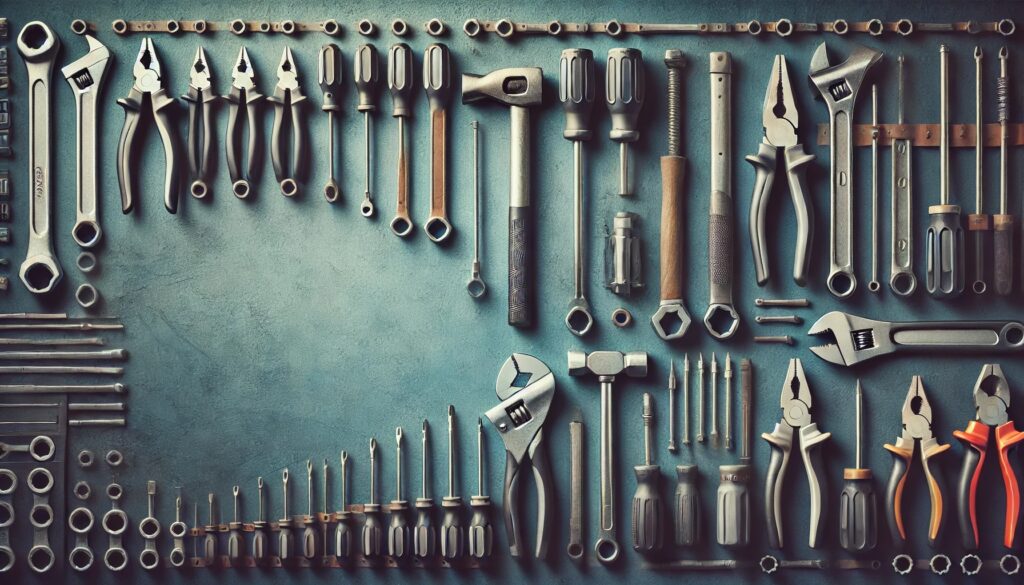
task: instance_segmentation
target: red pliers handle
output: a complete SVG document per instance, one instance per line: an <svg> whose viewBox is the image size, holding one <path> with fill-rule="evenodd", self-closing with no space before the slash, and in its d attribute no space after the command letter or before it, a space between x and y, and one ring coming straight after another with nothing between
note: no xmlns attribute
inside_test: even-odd
<svg viewBox="0 0 1024 585"><path fill-rule="evenodd" d="M980 541L976 511L976 493L986 455L990 427L982 422L975 420L969 423L965 431L954 431L953 435L965 445L963 464L958 485L958 497L959 519L963 546L969 550L977 550ZM994 430L1000 468L1004 483L1006 499L1003 545L1010 549L1013 545L1020 509L1020 490L1015 458L1010 458L1018 443L1024 440L1024 433L1015 429L1013 420L997 426Z"/></svg>

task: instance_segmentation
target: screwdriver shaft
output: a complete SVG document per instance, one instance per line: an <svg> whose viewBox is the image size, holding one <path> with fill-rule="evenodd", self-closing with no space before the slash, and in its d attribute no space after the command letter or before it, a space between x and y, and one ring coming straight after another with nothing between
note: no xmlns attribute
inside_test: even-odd
<svg viewBox="0 0 1024 585"><path fill-rule="evenodd" d="M1007 181L1008 151L1008 129L1010 90L1008 75L1008 50L1004 47L999 51L1000 75L997 81L998 116L1000 127L1000 202L999 213L993 217L994 237L994 276L996 292L1000 295L1009 295L1013 288L1013 249L1014 219L1008 210L1008 185Z"/></svg>
<svg viewBox="0 0 1024 585"><path fill-rule="evenodd" d="M683 381L683 434L682 443L685 445L690 445L690 364L688 354L684 354Z"/></svg>
<svg viewBox="0 0 1024 585"><path fill-rule="evenodd" d="M719 443L718 418L717 411L718 366L715 353L712 353L711 362L711 385L710 390L711 404L710 419L711 417L710 428L710 438L712 446L717 447Z"/></svg>
<svg viewBox="0 0 1024 585"><path fill-rule="evenodd" d="M705 430L705 420L704 416L705 406L705 397L704 366L703 357L700 353L697 366L698 372L698 425L697 434L696 438L698 443L703 443L705 439L704 428Z"/></svg>
<svg viewBox="0 0 1024 585"><path fill-rule="evenodd" d="M675 409L676 379L674 365L674 360L670 360L670 369L668 385L668 392L669 432L668 447L669 452L675 452L678 448L675 439Z"/></svg>

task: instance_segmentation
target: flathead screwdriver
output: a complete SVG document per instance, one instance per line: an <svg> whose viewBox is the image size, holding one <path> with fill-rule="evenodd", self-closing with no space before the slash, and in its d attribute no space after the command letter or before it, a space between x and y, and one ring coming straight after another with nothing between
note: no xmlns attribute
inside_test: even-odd
<svg viewBox="0 0 1024 585"><path fill-rule="evenodd" d="M653 413L652 396L646 392L643 396L643 407L642 414L644 434L644 464L633 467L638 484L632 500L632 533L634 550L645 553L658 551L662 547L663 537L662 519L663 509L660 491L660 466L651 463L651 453Z"/></svg>
<svg viewBox="0 0 1024 585"><path fill-rule="evenodd" d="M283 564L291 561L294 544L294 537L291 530L292 522L289 512L289 506L288 487L290 474L286 467L282 472L283 493L282 498L283 514L278 523L279 527L278 544L278 556Z"/></svg>
<svg viewBox="0 0 1024 585"><path fill-rule="evenodd" d="M448 440L448 495L442 499L443 517L440 538L440 545L442 556L446 559L456 559L461 557L463 553L463 535L461 515L462 502L460 497L455 495L455 463L454 446L455 442L454 427L454 419L455 411L453 405L449 405L447 410Z"/></svg>
<svg viewBox="0 0 1024 585"><path fill-rule="evenodd" d="M404 237L411 233L413 226L409 213L409 163L405 121L412 114L413 66L413 58L411 48L406 43L398 43L391 46L388 53L387 82L391 94L393 109L392 116L398 120L397 161L397 198L395 215L390 224L392 232L399 237Z"/></svg>
<svg viewBox="0 0 1024 585"><path fill-rule="evenodd" d="M381 548L383 533L383 526L381 516L381 506L377 503L376 482L376 452L377 444L375 439L371 437L370 444L370 502L364 505L364 521L361 538L363 555L368 558L375 559L380 557L382 553Z"/></svg>
<svg viewBox="0 0 1024 585"><path fill-rule="evenodd" d="M749 359L742 359L740 363L741 411L741 427L740 460L739 464L720 466L720 481L717 493L717 540L719 545L727 547L746 547L750 540L750 509L749 486L753 473L750 454L752 395L752 365Z"/></svg>
<svg viewBox="0 0 1024 585"><path fill-rule="evenodd" d="M413 535L413 546L415 555L422 559L433 557L436 549L436 527L433 520L433 501L428 494L428 421L424 420L422 426L422 435L421 442L422 448L421 471L421 496L416 499L415 505L417 512L417 520Z"/></svg>
<svg viewBox="0 0 1024 585"><path fill-rule="evenodd" d="M266 561L268 552L267 537L267 532L268 524L265 518L265 511L264 482L263 477L258 477L257 483L258 489L258 517L257 521L253 523L254 530L252 544L252 555L256 563L260 565Z"/></svg>
<svg viewBox="0 0 1024 585"><path fill-rule="evenodd" d="M396 499L390 503L391 519L388 534L388 554L397 561L407 558L410 552L410 532L407 518L408 502L402 498L402 448L403 432L402 427L397 427L396 432Z"/></svg>
<svg viewBox="0 0 1024 585"><path fill-rule="evenodd" d="M863 400L861 381L857 380L855 400L856 441L855 446L855 467L844 469L844 488L841 496L840 519L840 544L846 550L852 552L865 552L873 549L877 541L877 499L873 488L872 471L862 466Z"/></svg>
<svg viewBox="0 0 1024 585"><path fill-rule="evenodd" d="M371 113L376 110L376 103L380 77L380 70L378 54L375 47L369 44L364 44L357 48L354 57L354 76L358 97L357 111L363 113L364 121L364 162L365 184L364 199L361 205L361 214L365 217L371 217L374 213L371 191L372 178L371 167L371 153L372 135L371 128L372 118Z"/></svg>
<svg viewBox="0 0 1024 585"><path fill-rule="evenodd" d="M204 557L206 566L211 567L216 566L218 555L218 527L215 518L215 496L212 492L208 494L209 514L209 525L205 526L204 553Z"/></svg>
<svg viewBox="0 0 1024 585"><path fill-rule="evenodd" d="M638 120L645 100L645 79L642 55L640 50L633 48L614 48L609 50L606 71L606 98L612 120L611 139L620 143L619 196L633 195L633 182L629 159L629 143L637 141L639 137Z"/></svg>
<svg viewBox="0 0 1024 585"><path fill-rule="evenodd" d="M471 496L470 504L473 510L467 537L469 556L476 559L485 559L491 556L493 544L493 528L490 521L490 498L486 495L484 487L484 458L482 421L478 417L477 436L477 494Z"/></svg>
<svg viewBox="0 0 1024 585"><path fill-rule="evenodd" d="M335 516L337 520L335 530L335 553L339 560L346 560L351 556L353 533L351 525L352 519L352 514L347 508L347 469L348 455L346 451L340 451L340 475L339 479L341 495L341 505Z"/></svg>
<svg viewBox="0 0 1024 585"><path fill-rule="evenodd" d="M1008 211L1008 179L1007 175L1008 153L1008 121L1009 117L1010 87L1008 75L1008 49L1004 46L999 50L1000 74L997 83L998 118L1000 127L1000 206L999 213L993 216L994 237L994 281L997 294L1008 295L1013 291L1013 244L1014 220Z"/></svg>
<svg viewBox="0 0 1024 585"><path fill-rule="evenodd" d="M341 109L338 96L342 78L342 71L341 52L337 45L328 42L321 47L318 57L318 82L323 94L323 104L321 109L327 113L328 119L328 151L327 156L328 160L329 176L323 191L325 199L330 203L336 202L341 196L340 187L335 178L335 116Z"/></svg>
<svg viewBox="0 0 1024 585"><path fill-rule="evenodd" d="M232 487L233 501L233 511L232 520L229 524L228 555L230 563L234 566L241 561L244 542L242 535L242 524L239 518L239 506L240 486L236 485Z"/></svg>
<svg viewBox="0 0 1024 585"><path fill-rule="evenodd" d="M302 519L302 523L305 525L302 538L302 556L308 560L313 560L317 554L316 532L314 528L313 518L313 465L311 459L307 459L307 515Z"/></svg>

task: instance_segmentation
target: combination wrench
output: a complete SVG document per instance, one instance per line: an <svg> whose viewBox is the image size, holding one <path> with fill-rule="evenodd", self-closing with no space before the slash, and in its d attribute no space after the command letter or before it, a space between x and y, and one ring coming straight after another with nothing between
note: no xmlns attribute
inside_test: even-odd
<svg viewBox="0 0 1024 585"><path fill-rule="evenodd" d="M917 287L917 281L913 268L912 167L912 141L908 138L894 138L892 142L892 156L891 215L892 231L890 279L889 284L893 292L900 296L908 296L914 293ZM899 71L898 90L898 107L897 122L901 127L904 123L904 71L905 57L901 54L898 58Z"/></svg>
<svg viewBox="0 0 1024 585"><path fill-rule="evenodd" d="M856 46L848 58L844 62L834 65L829 62L826 43L822 42L811 58L809 77L829 109L830 151L831 166L830 177L830 267L827 283L828 290L839 299L853 295L857 285L853 262L853 176L852 172L853 138L853 112L859 90L869 69L882 58L882 53L863 46Z"/></svg>
<svg viewBox="0 0 1024 585"><path fill-rule="evenodd" d="M54 252L51 227L50 141L52 116L50 98L50 80L61 42L49 26L39 21L32 21L25 25L19 34L17 41L18 50L26 64L28 80L29 108L29 168L30 172L29 223L29 240L26 258L20 268L19 275L28 290L35 294L44 294L53 290L62 277L62 271Z"/></svg>
<svg viewBox="0 0 1024 585"><path fill-rule="evenodd" d="M99 242L102 232L98 221L97 124L97 101L109 63L110 55L108 49L91 35L84 35L90 49L85 55L62 69L63 74L70 85L75 96L77 116L77 194L76 221L72 230L72 236L78 245L84 248L92 248Z"/></svg>
<svg viewBox="0 0 1024 585"><path fill-rule="evenodd" d="M424 226L424 230L431 241L441 243L448 239L453 229L448 217L447 206L447 152L448 104L450 100L452 85L451 74L452 70L450 51L445 44L436 43L426 47L423 64L423 82L430 108L431 146L430 167L431 198L430 215Z"/></svg>

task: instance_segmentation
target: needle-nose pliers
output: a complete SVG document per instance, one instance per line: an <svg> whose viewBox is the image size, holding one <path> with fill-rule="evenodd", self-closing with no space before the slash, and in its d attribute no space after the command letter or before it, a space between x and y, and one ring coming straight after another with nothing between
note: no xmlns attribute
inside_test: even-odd
<svg viewBox="0 0 1024 585"><path fill-rule="evenodd" d="M290 48L285 47L277 72L278 78L274 95L267 99L274 104L275 114L272 131L271 146L271 154L275 175L283 195L291 197L298 193L298 184L297 177L301 174L300 170L306 161L305 149L306 145L305 126L303 122L303 103L306 99L298 83L298 73ZM286 138L284 132L286 118L290 118L289 122L292 130L292 145L291 149L292 161L290 173L286 160L288 151Z"/></svg>

